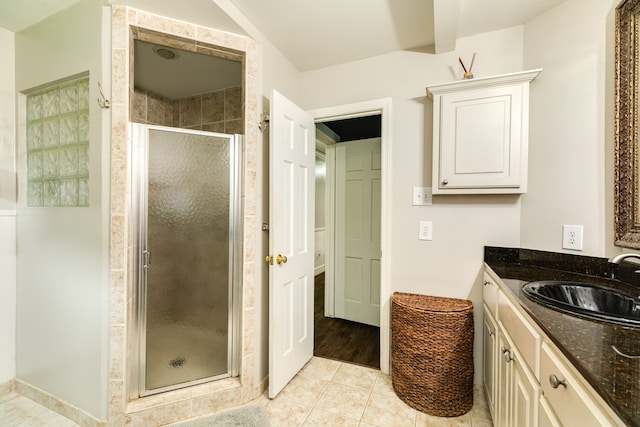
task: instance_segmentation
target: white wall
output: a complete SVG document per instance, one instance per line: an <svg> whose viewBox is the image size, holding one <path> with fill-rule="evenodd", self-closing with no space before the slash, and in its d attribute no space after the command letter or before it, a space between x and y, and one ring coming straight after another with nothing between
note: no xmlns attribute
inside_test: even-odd
<svg viewBox="0 0 640 427"><path fill-rule="evenodd" d="M15 152L15 66L14 33L0 28L0 51L5 56L0 63L0 128L0 385L7 382L15 377L16 366L15 357L16 349L15 338L16 316L16 279L15 194L16 181L14 164Z"/></svg>
<svg viewBox="0 0 640 427"><path fill-rule="evenodd" d="M415 207L411 204L412 186L431 186L432 114L432 102L426 98L425 85L448 82L460 78L458 56L469 59L476 51L475 76L487 76L523 70L522 57L523 27L516 27L459 40L457 51L439 55L413 51L401 51L368 59L303 73L303 108L313 109L388 97L392 98L392 118L391 169L389 173L392 191L389 202L390 221L390 264L391 290L472 299L476 308L476 336L481 336L481 284L479 275L482 267L484 245L520 246L520 202L518 196L434 196L433 206ZM433 221L433 241L418 241L418 225L420 220ZM481 382L479 358L476 362L476 382ZM480 355L480 340L476 340L475 354Z"/></svg>
<svg viewBox="0 0 640 427"><path fill-rule="evenodd" d="M27 208L25 201L24 140L18 142L20 183L17 216L17 237L19 257L17 264L17 378L41 389L99 418L106 419L108 366L107 362L108 254L108 205L105 201L108 181L108 158L102 156L102 119L109 123L109 112L97 108L97 82L101 80L102 53L101 46L102 11L101 2L84 0L74 6L16 34L16 91L23 91L86 71L90 72L90 205L86 208Z"/></svg>
<svg viewBox="0 0 640 427"><path fill-rule="evenodd" d="M606 256L614 237L605 233L609 223L613 224L613 219L606 214L607 207L613 204L612 194L605 185L612 186L612 178L605 175L607 161L611 161L605 149L612 149L613 130L608 123L612 122L613 61L612 50L614 33L612 23L616 0L570 0L525 24L524 53L525 67L533 68L540 67L545 69L531 87L529 162L529 191L522 199L522 246L527 248L594 256ZM562 224L584 225L583 251L562 250Z"/></svg>

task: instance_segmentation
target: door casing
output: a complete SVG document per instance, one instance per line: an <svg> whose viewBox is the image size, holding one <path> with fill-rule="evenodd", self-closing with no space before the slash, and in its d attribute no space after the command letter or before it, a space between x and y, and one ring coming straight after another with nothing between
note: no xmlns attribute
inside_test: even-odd
<svg viewBox="0 0 640 427"><path fill-rule="evenodd" d="M380 278L380 299L381 303L380 314L380 368L383 373L388 374L390 365L390 306L391 302L390 269L391 262L390 239L391 211L391 189L389 176L392 176L390 156L392 140L391 117L391 98L383 98L373 100L318 109L307 111L313 116L316 123L381 114L381 161L382 165L381 224L381 253L382 251ZM327 260L331 256L330 252L333 248L334 243L331 238L327 236L326 244ZM329 188L329 179L326 184Z"/></svg>

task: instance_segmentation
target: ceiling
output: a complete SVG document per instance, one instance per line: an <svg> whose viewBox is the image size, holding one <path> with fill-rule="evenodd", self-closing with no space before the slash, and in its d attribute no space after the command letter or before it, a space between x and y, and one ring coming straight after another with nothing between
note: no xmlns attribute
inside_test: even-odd
<svg viewBox="0 0 640 427"><path fill-rule="evenodd" d="M458 38L506 28L523 24L567 0L263 0L91 0L116 5L124 5L180 20L233 33L251 36L263 42L265 38L281 52L301 71L309 71L401 50L419 50L440 53L454 50ZM160 58L153 51L153 45L138 42L136 46L136 84L172 99L180 98L241 84L241 64L180 50L178 60L173 61ZM83 0L1 0L0 5L0 26L16 33ZM379 117L374 116L331 123L332 129L344 140L349 140L379 136ZM178 79L174 76L188 74L189 79Z"/></svg>
<svg viewBox="0 0 640 427"><path fill-rule="evenodd" d="M486 32L523 24L538 15L562 3L567 0L324 0L320 1L280 0L229 0L302 72L401 50L408 50L434 46L437 53L453 50L457 38Z"/></svg>
<svg viewBox="0 0 640 427"><path fill-rule="evenodd" d="M567 0L326 0L122 0L101 0L105 3L127 5L154 13L226 31L258 37L257 31L272 43L302 72L397 51L433 47L436 53L453 50L457 38L522 24L543 12ZM82 0L2 0L0 4L0 26L14 32L20 31L49 16L77 3Z"/></svg>
<svg viewBox="0 0 640 427"><path fill-rule="evenodd" d="M80 0L4 0L0 2L0 27L4 28L13 32L18 32L46 18L79 2Z"/></svg>
<svg viewBox="0 0 640 427"><path fill-rule="evenodd" d="M140 87L173 100L234 87L241 86L242 82L242 63L230 60L179 49L160 47L144 41L135 40L134 85ZM159 48L165 52L172 52L177 57L168 59L155 52ZM181 76L188 76L188 78L177 78Z"/></svg>

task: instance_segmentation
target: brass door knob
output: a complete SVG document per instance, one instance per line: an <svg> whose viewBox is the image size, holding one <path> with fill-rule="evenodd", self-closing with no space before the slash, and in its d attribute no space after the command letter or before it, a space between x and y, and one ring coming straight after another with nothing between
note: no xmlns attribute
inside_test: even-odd
<svg viewBox="0 0 640 427"><path fill-rule="evenodd" d="M285 264L287 261L287 257L283 255L279 254L275 257L275 262L279 265ZM274 263L274 257L269 255L267 255L265 259L265 260L269 265L273 265Z"/></svg>

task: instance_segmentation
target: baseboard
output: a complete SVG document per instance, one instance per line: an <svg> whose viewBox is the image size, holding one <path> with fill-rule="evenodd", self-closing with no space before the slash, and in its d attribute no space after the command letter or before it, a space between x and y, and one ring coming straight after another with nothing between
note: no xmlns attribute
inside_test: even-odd
<svg viewBox="0 0 640 427"><path fill-rule="evenodd" d="M267 375L255 386L254 393L254 398L256 398L264 393L268 386L268 375Z"/></svg>
<svg viewBox="0 0 640 427"><path fill-rule="evenodd" d="M80 425L90 427L106 427L108 422L99 420L88 413L36 387L18 379L15 379L15 391L20 394L54 411Z"/></svg>
<svg viewBox="0 0 640 427"><path fill-rule="evenodd" d="M15 391L15 380L13 379L7 382L3 383L0 383L0 399L4 396L9 394Z"/></svg>

